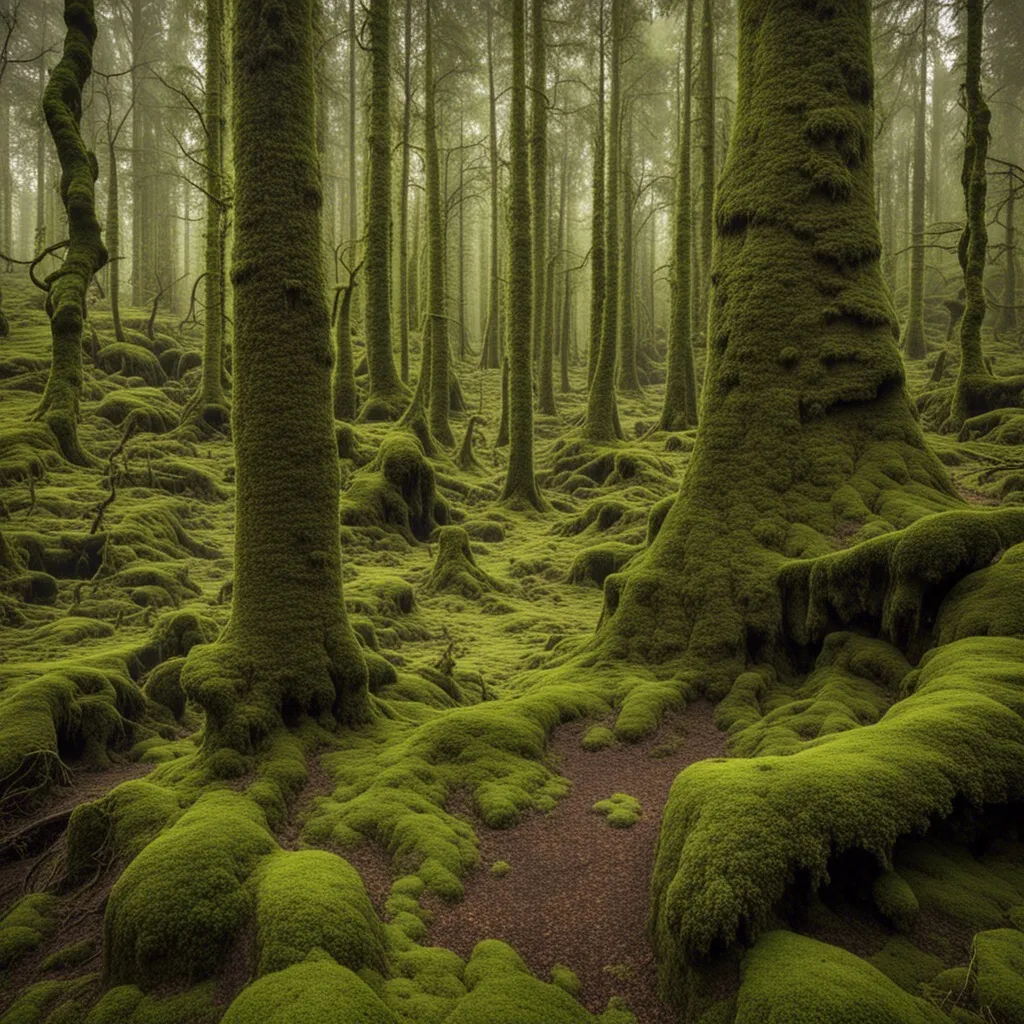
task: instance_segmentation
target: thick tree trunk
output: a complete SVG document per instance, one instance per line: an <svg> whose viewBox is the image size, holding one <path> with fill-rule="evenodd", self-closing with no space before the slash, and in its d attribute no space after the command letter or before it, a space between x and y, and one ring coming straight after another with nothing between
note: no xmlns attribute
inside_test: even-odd
<svg viewBox="0 0 1024 1024"><path fill-rule="evenodd" d="M682 90L679 114L679 145L673 225L673 262L670 319L668 332L667 373L660 427L664 430L686 429L697 424L697 408L691 327L691 217L692 82L693 74L693 9L695 0L687 0L683 59Z"/></svg>
<svg viewBox="0 0 1024 1024"><path fill-rule="evenodd" d="M193 648L182 674L183 689L206 710L205 745L251 751L276 729L304 714L351 724L368 716L367 677L361 650L346 617L342 589L338 516L339 471L331 403L331 340L320 253L321 182L316 155L313 0L293 0L268 16L261 0L235 0L233 23L232 127L235 179L236 230L232 276L236 288L233 417L236 464L235 574L230 624L216 643Z"/></svg>
<svg viewBox="0 0 1024 1024"><path fill-rule="evenodd" d="M509 461L502 496L503 500L540 509L545 506L534 476L533 401L531 363L531 308L534 277L532 267L529 163L526 124L526 76L525 72L526 0L512 0L512 80L510 110L510 189L508 221L509 252L507 329Z"/></svg>
<svg viewBox="0 0 1024 1024"><path fill-rule="evenodd" d="M839 532L885 530L905 525L909 517L956 504L942 465L928 450L905 387L902 361L896 345L896 319L879 270L880 247L873 195L873 128L870 0L848 0L841 6L797 0L740 0L739 97L731 143L718 191L707 374L697 441L677 499L642 561L605 581L605 611L599 637L603 657L675 662L677 676L719 697L750 661L786 664L788 627L778 574L790 560L834 551Z"/></svg>
<svg viewBox="0 0 1024 1024"><path fill-rule="evenodd" d="M63 265L47 278L48 289L46 304L51 326L52 356L49 377L35 417L43 419L56 436L66 459L86 466L93 461L79 447L77 429L83 376L82 337L88 288L96 272L108 262L95 207L95 184L98 173L96 157L86 146L80 130L82 92L92 70L92 52L97 32L93 0L66 0L64 16L66 31L62 58L51 74L43 96L43 113L61 167L60 194L67 215L69 244Z"/></svg>

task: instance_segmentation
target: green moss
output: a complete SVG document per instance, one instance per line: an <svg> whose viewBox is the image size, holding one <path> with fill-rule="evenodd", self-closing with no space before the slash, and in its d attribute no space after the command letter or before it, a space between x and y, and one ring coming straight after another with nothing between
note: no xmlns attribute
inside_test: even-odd
<svg viewBox="0 0 1024 1024"><path fill-rule="evenodd" d="M26 987L0 1019L0 1024L43 1024L49 1012L54 1009L61 1000L72 999L95 981L95 975L88 975L71 981L47 981L37 982Z"/></svg>
<svg viewBox="0 0 1024 1024"><path fill-rule="evenodd" d="M897 871L887 870L878 876L872 886L872 897L878 911L900 932L909 932L921 908L912 888Z"/></svg>
<svg viewBox="0 0 1024 1024"><path fill-rule="evenodd" d="M264 815L253 802L229 790L204 793L174 825L155 839L130 863L111 891L104 919L104 975L113 983L134 983L147 987L165 980L197 980L218 970L238 930L245 925L252 913L253 893L245 884L260 858L273 850L274 843L266 828Z"/></svg>
<svg viewBox="0 0 1024 1024"><path fill-rule="evenodd" d="M461 526L441 526L433 536L438 546L434 567L425 585L426 593L454 593L471 600L479 599L485 592L506 590L505 586L491 576L477 564L470 545L469 535Z"/></svg>
<svg viewBox="0 0 1024 1024"><path fill-rule="evenodd" d="M582 985L577 975L569 968L561 964L555 964L551 970L551 982L578 1000L582 990Z"/></svg>
<svg viewBox="0 0 1024 1024"><path fill-rule="evenodd" d="M56 928L57 899L51 895L36 892L22 897L0 921L0 969L8 967L21 957L39 947L42 943Z"/></svg>
<svg viewBox="0 0 1024 1024"><path fill-rule="evenodd" d="M623 570L637 553L638 547L613 541L585 549L577 554L569 571L568 582L580 584L589 582L601 587L608 576Z"/></svg>
<svg viewBox="0 0 1024 1024"><path fill-rule="evenodd" d="M920 949L907 938L901 935L890 939L882 949L867 959L870 963L903 989L912 994L919 994L923 983L930 981L943 970L943 963L941 959Z"/></svg>
<svg viewBox="0 0 1024 1024"><path fill-rule="evenodd" d="M909 995L873 966L845 950L785 931L775 931L765 935L745 957L735 1017L736 1024L766 1024L776 1021L799 1024L827 1021L831 1024L940 1024L948 1019L943 1013L923 1000Z"/></svg>
<svg viewBox="0 0 1024 1024"><path fill-rule="evenodd" d="M508 875L511 870L511 865L506 861L500 860L495 862L491 865L490 872L492 875L498 878L502 878Z"/></svg>
<svg viewBox="0 0 1024 1024"><path fill-rule="evenodd" d="M980 933L975 937L976 1001L980 1013L987 1019L994 1019L1007 1024L1021 1024L1024 1020L1024 933L1014 929L999 929Z"/></svg>
<svg viewBox="0 0 1024 1024"><path fill-rule="evenodd" d="M350 970L327 959L317 959L298 964L265 976L244 990L234 1001L223 1018L222 1024L399 1024L399 1020L362 980Z"/></svg>
<svg viewBox="0 0 1024 1024"><path fill-rule="evenodd" d="M623 793L615 793L609 798L596 802L592 809L603 816L609 825L616 828L630 828L639 820L642 810L640 803L635 798Z"/></svg>
<svg viewBox="0 0 1024 1024"><path fill-rule="evenodd" d="M93 1008L86 1019L84 1024L215 1024L220 1018L221 1010L214 1002L215 986L209 983L197 986L184 993L163 998L146 995L138 988L130 985L120 986L110 989Z"/></svg>
<svg viewBox="0 0 1024 1024"><path fill-rule="evenodd" d="M604 726L595 725L588 728L582 738L581 743L584 749L591 752L595 752L612 746L615 742L615 735L612 730Z"/></svg>
<svg viewBox="0 0 1024 1024"><path fill-rule="evenodd" d="M822 736L789 756L699 763L685 770L673 785L664 814L653 882L655 936L666 980L679 974L681 963L739 939L741 920L750 932L765 927L791 879L804 872L813 889L825 879L831 856L858 847L887 863L898 838L951 813L957 796L979 805L1019 798L1024 791L1021 751L1024 744L1024 701L1021 697L1021 640L974 638L939 649L925 662L912 694L892 708L877 724Z"/></svg>
<svg viewBox="0 0 1024 1024"><path fill-rule="evenodd" d="M357 871L337 855L324 851L309 850L292 853L283 852L270 857L259 870L256 891L257 942L259 953L259 974L264 975L301 962L313 948L324 949L338 962L356 972L364 968L383 971L385 958L383 933Z"/></svg>
<svg viewBox="0 0 1024 1024"><path fill-rule="evenodd" d="M87 962L98 953L98 945L92 938L86 938L57 950L50 954L41 964L41 970L46 971L59 970L77 967Z"/></svg>

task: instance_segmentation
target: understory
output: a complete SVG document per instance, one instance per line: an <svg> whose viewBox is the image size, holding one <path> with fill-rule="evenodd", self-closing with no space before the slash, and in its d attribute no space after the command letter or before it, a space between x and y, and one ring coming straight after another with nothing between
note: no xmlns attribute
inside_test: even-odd
<svg viewBox="0 0 1024 1024"><path fill-rule="evenodd" d="M495 447L502 372L459 367L470 415L482 416L463 461L388 423L338 424L345 604L367 663L373 716L349 731L281 708L284 724L254 755L203 747L203 717L180 683L188 651L217 637L231 610L234 473L230 438L203 426L177 426L198 381L200 340L162 317L149 338L143 310L125 310L126 343L114 342L108 313L93 308L79 440L99 466L70 466L47 426L30 421L47 376L49 331L37 298L21 278L3 287L11 328L0 357L0 1024L351 1022L415 1024L839 1021L1024 1021L1024 486L1024 413L1014 408L968 421L959 435L926 434L955 486L939 499L892 464L866 467L879 498L850 493L759 562L760 610L773 624L750 633L744 666L723 683L653 649L672 624L653 622L623 659L614 595L651 568L646 560L686 471L696 432L658 432L664 373L652 348L644 393L619 399L625 441L594 447L569 428L584 406L585 367L576 366L558 416L538 416L536 466L549 511L513 510L499 502L506 450ZM532 863L515 830L544 821L579 829L544 847L552 872L593 880L575 943L514 947L497 934L463 943L459 901L494 900ZM571 860L591 847L619 850L649 899L635 941L658 971L619 961L587 965L581 947L603 948L624 915L609 875ZM929 357L910 366L910 393L922 393L939 353L943 319L935 312ZM1022 372L1024 356L1008 339L989 342L1002 373ZM592 807L569 807L591 772L609 780ZM932 384L921 403L927 428L940 427L942 396ZM699 719L711 696L724 758ZM527 900L504 905L523 919L543 912ZM628 791L644 777L665 779L665 790ZM552 753L566 734L578 756Z"/></svg>

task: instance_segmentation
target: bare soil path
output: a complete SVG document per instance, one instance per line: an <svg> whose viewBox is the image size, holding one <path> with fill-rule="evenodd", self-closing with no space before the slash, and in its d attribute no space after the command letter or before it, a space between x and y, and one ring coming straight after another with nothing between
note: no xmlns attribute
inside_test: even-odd
<svg viewBox="0 0 1024 1024"><path fill-rule="evenodd" d="M477 821L473 822L480 840L480 865L466 880L465 900L451 906L433 900L430 941L467 956L481 938L500 938L513 945L536 974L544 978L556 963L572 968L582 983L582 1001L592 1011L603 1011L612 995L624 996L641 1024L675 1024L675 1014L658 998L656 962L647 931L650 881L662 810L673 780L684 767L697 761L725 755L725 737L714 728L712 704L699 701L665 722L657 735L638 745L618 745L592 754L582 749L581 738L588 725L580 723L559 728L549 750L559 771L573 783L571 792L549 815L534 815L512 830L490 830ZM640 800L644 815L631 829L614 829L592 810L593 803L617 792L624 792ZM503 879L490 874L492 863L503 860L512 866Z"/></svg>

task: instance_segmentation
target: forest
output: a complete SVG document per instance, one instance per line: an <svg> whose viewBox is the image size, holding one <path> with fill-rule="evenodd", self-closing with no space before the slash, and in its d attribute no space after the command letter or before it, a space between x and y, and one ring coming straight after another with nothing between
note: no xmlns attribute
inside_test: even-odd
<svg viewBox="0 0 1024 1024"><path fill-rule="evenodd" d="M1024 281L1024 0L0 0L0 1024L1024 1024Z"/></svg>

